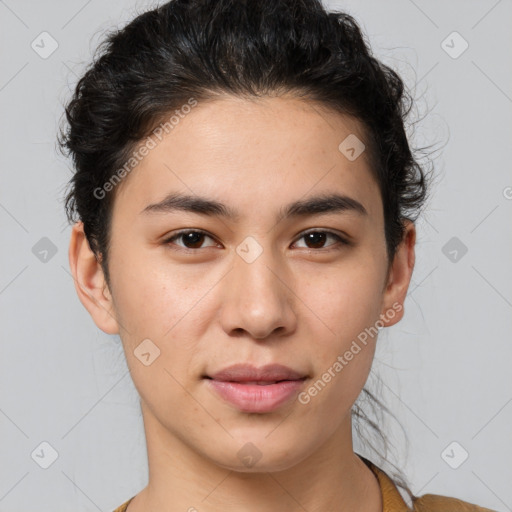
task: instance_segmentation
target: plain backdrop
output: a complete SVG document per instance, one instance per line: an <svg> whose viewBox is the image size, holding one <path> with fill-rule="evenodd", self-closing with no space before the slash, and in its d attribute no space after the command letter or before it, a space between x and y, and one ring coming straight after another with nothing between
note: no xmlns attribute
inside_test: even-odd
<svg viewBox="0 0 512 512"><path fill-rule="evenodd" d="M424 215L418 222L417 262L405 307L405 319L380 334L374 368L383 379L383 398L408 434L408 450L396 423L390 422L386 431L397 447L398 460L416 494L433 493L458 497L499 511L512 510L512 373L510 369L512 358L512 176L510 158L512 135L512 4L511 0L451 1L430 0L350 1L325 3L354 15L367 35L375 54L402 75L417 101L411 118L420 120L411 131L412 145L436 144L441 149L432 156L436 175L435 189ZM137 13L157 4L140 1L59 0L7 0L0 2L0 103L1 177L0 200L1 249L0 272L1 344L0 371L0 512L28 512L110 511L147 485L146 447L138 397L128 372L119 338L99 331L78 299L70 276L67 252L70 230L64 214L63 197L72 165L55 151L55 138L65 102L106 29L123 25Z"/></svg>

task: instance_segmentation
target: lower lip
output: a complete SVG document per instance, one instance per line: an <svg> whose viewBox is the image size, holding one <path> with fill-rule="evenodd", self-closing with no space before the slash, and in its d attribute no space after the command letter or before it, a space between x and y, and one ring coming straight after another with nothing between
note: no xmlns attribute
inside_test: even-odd
<svg viewBox="0 0 512 512"><path fill-rule="evenodd" d="M238 382L219 381L211 379L207 379L211 387L224 399L235 406L243 412L249 412L264 413L274 411L293 397L296 396L304 384L304 380L283 381L278 383L266 385L249 384L245 384Z"/></svg>

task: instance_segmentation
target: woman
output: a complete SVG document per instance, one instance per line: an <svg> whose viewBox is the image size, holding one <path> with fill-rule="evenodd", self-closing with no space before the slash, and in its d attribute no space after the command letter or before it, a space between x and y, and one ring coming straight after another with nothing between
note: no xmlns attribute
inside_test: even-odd
<svg viewBox="0 0 512 512"><path fill-rule="evenodd" d="M344 13L327 13L317 0L232 1L228 0L175 0L137 17L128 26L109 36L99 57L81 79L66 110L69 127L59 141L73 158L76 170L67 199L67 214L74 223L68 254L78 296L100 329L121 338L132 377L140 396L148 451L149 485L115 511L316 511L487 510L453 498L428 495L415 498L407 486L352 450L354 405L370 373L379 330L399 322L415 262L415 219L426 198L428 179L409 148L403 124L408 98L397 74L371 56L356 22ZM401 496L398 485L410 494Z"/></svg>

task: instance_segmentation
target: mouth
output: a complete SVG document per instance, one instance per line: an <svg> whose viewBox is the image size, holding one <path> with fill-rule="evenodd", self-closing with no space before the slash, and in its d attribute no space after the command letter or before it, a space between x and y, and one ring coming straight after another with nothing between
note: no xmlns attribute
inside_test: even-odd
<svg viewBox="0 0 512 512"><path fill-rule="evenodd" d="M252 366L239 364L231 366L211 375L202 375L208 387L220 398L242 412L261 413L266 413L274 411L289 402L300 392L308 376L282 365L268 365L259 369Z"/></svg>
<svg viewBox="0 0 512 512"><path fill-rule="evenodd" d="M255 383L265 385L265 383L274 384L283 381L291 381L305 379L307 375L299 371L280 364L271 364L258 368L249 364L237 364L224 368L223 370L210 374L203 375L204 378L209 378L213 380L228 382L234 382Z"/></svg>
<svg viewBox="0 0 512 512"><path fill-rule="evenodd" d="M271 385L283 382L290 382L296 380L303 380L306 378L301 379L297 379L289 380L285 379L277 381L263 381L265 380L259 381L224 381L216 379L212 379L211 377L204 377L211 380L216 380L220 382L229 382L242 384L247 385L258 385L262 386Z"/></svg>

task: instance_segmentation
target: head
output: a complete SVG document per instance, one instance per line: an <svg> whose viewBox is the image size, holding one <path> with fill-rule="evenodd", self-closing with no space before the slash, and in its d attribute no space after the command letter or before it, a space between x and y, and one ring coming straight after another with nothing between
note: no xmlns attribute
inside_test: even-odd
<svg viewBox="0 0 512 512"><path fill-rule="evenodd" d="M412 154L403 125L411 104L398 74L374 58L354 19L343 13L327 13L317 0L245 1L176 0L141 15L124 28L109 35L66 107L67 126L59 141L73 158L75 171L66 200L67 215L74 224L70 249L70 262L79 298L101 330L121 337L132 376L145 411L176 438L209 461L239 471L283 470L311 456L349 427L354 404L370 372L379 329L399 322L414 265L415 220L426 197L425 175ZM239 362L262 366L272 362L287 365L307 377L300 395L270 413L247 412L223 401L209 388L207 377L229 365ZM263 454L257 467L248 468L236 453L250 441Z"/></svg>

